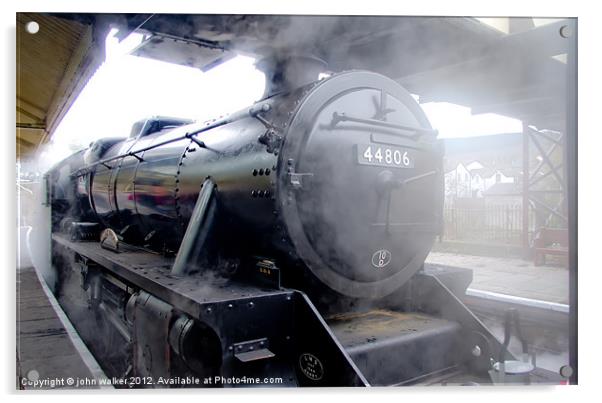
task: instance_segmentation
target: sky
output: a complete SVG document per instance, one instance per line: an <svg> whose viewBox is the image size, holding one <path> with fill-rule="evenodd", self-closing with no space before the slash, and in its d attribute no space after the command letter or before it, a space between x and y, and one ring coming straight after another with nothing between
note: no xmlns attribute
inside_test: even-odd
<svg viewBox="0 0 602 403"><path fill-rule="evenodd" d="M49 166L98 138L127 136L134 122L146 117L156 115L190 118L202 121L244 108L260 98L263 93L264 81L263 74L254 68L254 58L239 56L205 73L197 69L136 56L129 54L143 39L141 34L133 34L121 42L116 39L113 30L106 40L106 61L96 72L57 128L49 147L41 153L41 164ZM494 114L472 115L469 108L442 102L421 104L432 125L439 131L439 138L478 136L522 131L521 121Z"/></svg>
<svg viewBox="0 0 602 403"><path fill-rule="evenodd" d="M72 153L74 148L85 146L97 138L127 136L133 123L143 118L155 115L190 118L201 121L239 110L259 99L263 93L264 83L263 74L254 68L254 58L239 56L205 73L197 69L127 54L143 40L141 35L133 34L120 43L111 35L107 38L106 51L106 60L93 76L58 126L52 138L50 147L41 155L42 159L56 162Z"/></svg>

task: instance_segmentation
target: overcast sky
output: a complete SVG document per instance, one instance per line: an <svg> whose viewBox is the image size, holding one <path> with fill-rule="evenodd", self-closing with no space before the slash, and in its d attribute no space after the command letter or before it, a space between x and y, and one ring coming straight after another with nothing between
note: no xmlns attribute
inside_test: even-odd
<svg viewBox="0 0 602 403"><path fill-rule="evenodd" d="M84 147L96 138L128 135L132 123L147 116L158 115L181 117L203 120L241 109L259 99L263 92L264 79L263 74L254 69L252 58L239 56L205 73L197 69L130 55L127 53L140 43L142 36L135 33L120 43L110 33L106 44L107 56L106 61L91 79L58 127L53 137L51 148L44 152L41 159L49 164L57 161L70 154L75 146ZM475 136L501 133L518 132L522 130L520 121L493 114L472 115L469 108L447 103L427 103L422 105L433 127L439 130L440 138Z"/></svg>

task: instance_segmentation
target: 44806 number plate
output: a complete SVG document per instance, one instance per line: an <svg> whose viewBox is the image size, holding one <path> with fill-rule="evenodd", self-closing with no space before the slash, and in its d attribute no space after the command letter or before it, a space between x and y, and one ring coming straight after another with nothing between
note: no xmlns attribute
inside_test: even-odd
<svg viewBox="0 0 602 403"><path fill-rule="evenodd" d="M391 167L404 168L414 168L414 155L413 151L404 148L386 145L364 144L357 144L355 148L357 152L357 161L359 164L366 165Z"/></svg>

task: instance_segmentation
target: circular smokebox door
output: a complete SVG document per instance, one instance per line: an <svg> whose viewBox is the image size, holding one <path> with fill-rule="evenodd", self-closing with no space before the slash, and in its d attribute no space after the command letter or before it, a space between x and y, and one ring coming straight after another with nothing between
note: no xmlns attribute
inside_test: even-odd
<svg viewBox="0 0 602 403"><path fill-rule="evenodd" d="M283 147L281 158L292 161L292 172L281 174L281 202L289 234L299 255L318 278L336 291L354 297L381 297L397 289L420 268L439 230L443 196L442 157L433 132L424 114L410 94L395 82L376 73L362 72L348 72L333 77L317 87L302 103L292 123Z"/></svg>

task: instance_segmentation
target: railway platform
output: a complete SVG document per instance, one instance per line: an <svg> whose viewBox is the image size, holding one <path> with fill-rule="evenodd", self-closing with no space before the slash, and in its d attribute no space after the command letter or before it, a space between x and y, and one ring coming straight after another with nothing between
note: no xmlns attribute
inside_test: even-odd
<svg viewBox="0 0 602 403"><path fill-rule="evenodd" d="M482 292L492 293L540 301L556 304L568 304L569 292L569 281L568 270L564 267L548 265L544 266L535 266L533 262L516 258L505 258L478 256L451 253L431 252L427 258L426 263L465 268L473 270L473 282L468 288Z"/></svg>
<svg viewBox="0 0 602 403"><path fill-rule="evenodd" d="M17 269L16 295L17 293L16 328L17 389L26 390L74 388L83 389L99 389L98 380L106 377L65 316L54 297L33 268ZM88 384L93 382L97 385Z"/></svg>
<svg viewBox="0 0 602 403"><path fill-rule="evenodd" d="M501 258L439 252L431 252L427 258L426 263L473 270L473 280L462 299L465 304L479 317L498 339L502 340L504 336L503 320L505 311L509 308L514 308L520 311L525 333L530 337L530 349L538 355L538 366L556 373L561 366L568 364L569 328L569 280L568 271L565 267L549 265L536 267L533 262L516 258ZM510 343L509 350L518 354L522 348L514 337Z"/></svg>

